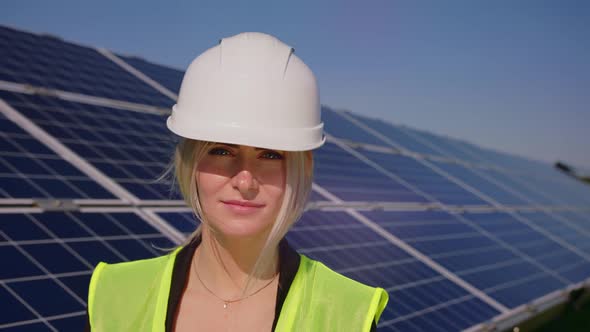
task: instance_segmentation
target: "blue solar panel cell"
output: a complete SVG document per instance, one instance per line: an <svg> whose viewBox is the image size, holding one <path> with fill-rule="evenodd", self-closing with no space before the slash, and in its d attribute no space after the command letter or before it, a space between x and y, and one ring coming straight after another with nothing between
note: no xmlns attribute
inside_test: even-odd
<svg viewBox="0 0 590 332"><path fill-rule="evenodd" d="M349 116L359 121L373 130L377 131L379 134L383 135L393 142L396 147L399 146L407 150L421 154L434 155L441 155L441 153L430 146L422 142L407 134L402 126L396 126L377 119L373 119L362 116L356 114L350 113ZM385 143L381 144L385 146Z"/></svg>
<svg viewBox="0 0 590 332"><path fill-rule="evenodd" d="M127 259L132 260L142 259L148 257L153 257L164 253L162 252L159 253L153 249L145 243L138 240L130 239L124 239L122 240L111 240L105 241L110 245L127 258Z"/></svg>
<svg viewBox="0 0 590 332"><path fill-rule="evenodd" d="M42 189L49 194L50 197L82 197L86 194L79 189L74 187L69 184L57 179L36 179L36 184Z"/></svg>
<svg viewBox="0 0 590 332"><path fill-rule="evenodd" d="M529 173L548 168L548 165L540 162L534 161L517 156L478 147L473 147L471 150L491 165L499 167L507 170L522 171L526 173Z"/></svg>
<svg viewBox="0 0 590 332"><path fill-rule="evenodd" d="M557 271L561 271L565 268L570 268L573 266L585 266L590 269L590 264L587 263L582 257L578 256L571 252L562 249L556 252L544 252L547 254L537 258L542 265L546 266L550 269ZM580 280L590 277L589 273Z"/></svg>
<svg viewBox="0 0 590 332"><path fill-rule="evenodd" d="M481 193L497 202L507 205L527 205L528 202L524 200L517 195L511 192L509 188L503 187L481 176L476 173L471 169L457 164L438 162L433 162L435 166L466 185L477 192ZM485 173L483 170L477 169L477 172Z"/></svg>
<svg viewBox="0 0 590 332"><path fill-rule="evenodd" d="M493 179L501 185L508 188L516 195L523 198L523 200L527 202L527 205L536 204L549 205L553 205L552 200L541 192L530 187L525 177L520 174L514 173L509 173L506 171L502 171L487 169L483 169L479 171Z"/></svg>
<svg viewBox="0 0 590 332"><path fill-rule="evenodd" d="M522 176L530 187L541 192L550 199L551 199L554 205L567 205L585 207L590 206L590 190L588 190L588 186L577 180L560 172L555 169L551 169L548 167L535 174L527 174Z"/></svg>
<svg viewBox="0 0 590 332"><path fill-rule="evenodd" d="M163 86L172 92L178 94L184 74L184 72L180 70L152 63L137 57L117 55L127 63Z"/></svg>
<svg viewBox="0 0 590 332"><path fill-rule="evenodd" d="M315 182L341 199L347 201L373 201L396 202L427 202L424 198L410 190L398 182L380 173L357 158L333 144L327 142L323 147L319 149L315 155L315 171L314 178Z"/></svg>
<svg viewBox="0 0 590 332"><path fill-rule="evenodd" d="M23 303L13 296L13 294L6 289L6 286L2 285L0 288L0 303L2 307L2 311L3 313L0 317L0 328L2 328L2 325L8 324L12 322L19 321L25 321L35 319L36 317Z"/></svg>
<svg viewBox="0 0 590 332"><path fill-rule="evenodd" d="M399 313L398 317L407 317L404 319L395 318L384 322L380 326L379 330L408 331L455 331L462 330L478 323L489 319L497 313L494 309L477 299L472 298L469 294L460 291L448 281L440 281L432 284L432 287L425 287L417 286L404 289L392 293L393 298L402 300L398 304ZM433 293L436 297L441 294L452 294L453 299L442 303L433 300ZM413 315L409 313L418 309L424 311L419 315ZM407 303L413 308L411 309L401 303ZM437 310L428 310L433 307L437 308Z"/></svg>
<svg viewBox="0 0 590 332"><path fill-rule="evenodd" d="M76 242L68 242L68 245L86 261L91 265L95 266L102 261L108 263L117 263L125 260L125 257L120 253L113 247L107 247L106 242L90 241L80 241Z"/></svg>
<svg viewBox="0 0 590 332"><path fill-rule="evenodd" d="M72 317L65 318L52 320L50 321L51 325L55 327L59 331L79 331L81 326L85 326L86 322L86 316L84 313L80 313L79 315Z"/></svg>
<svg viewBox="0 0 590 332"><path fill-rule="evenodd" d="M554 212L552 213L556 214L574 224L578 227L583 229L588 232L590 232L590 217L587 215L583 214L583 212L579 211L557 211L559 212Z"/></svg>
<svg viewBox="0 0 590 332"><path fill-rule="evenodd" d="M191 212L158 212L157 214L165 220L178 231L188 236L190 234L195 231L199 224L196 220Z"/></svg>
<svg viewBox="0 0 590 332"><path fill-rule="evenodd" d="M126 233L123 229L114 223L108 218L107 214L95 213L88 213L72 212L71 215L99 236L110 236L125 235Z"/></svg>
<svg viewBox="0 0 590 332"><path fill-rule="evenodd" d="M407 240L408 243L420 251L428 255L443 254L455 254L459 252L465 252L471 250L477 250L477 249L490 247L495 245L494 241L484 236L472 234L474 235L461 237L460 239L452 238L447 239L443 238L423 240L418 239L412 240Z"/></svg>
<svg viewBox="0 0 590 332"><path fill-rule="evenodd" d="M45 130L67 132L68 134L59 136L60 141L86 160L140 199L162 200L166 199L179 200L180 196L175 190L171 190L170 185L155 181L168 166L172 156L175 139L165 126L165 116L161 115L136 112L63 101L56 106L56 98L17 94L19 98L11 97L13 107L18 110L34 108L40 110L35 114L29 114L30 119ZM48 190L65 194L69 187L50 187ZM118 137L114 141L111 137ZM43 113L42 117L37 114ZM36 172L46 171L43 169Z"/></svg>
<svg viewBox="0 0 590 332"><path fill-rule="evenodd" d="M54 173L69 177L86 177L83 173L73 166L65 161L60 159L45 159L44 164L54 171ZM80 183L81 181L71 180Z"/></svg>
<svg viewBox="0 0 590 332"><path fill-rule="evenodd" d="M8 269L0 269L0 279L3 280L27 277L40 274L41 270L26 256L26 252L24 253L11 246L4 244L0 246L0 257L3 257L6 266L12 267Z"/></svg>
<svg viewBox="0 0 590 332"><path fill-rule="evenodd" d="M0 114L0 125L2 129L0 136L3 142L0 146L0 198L63 198L86 199L115 199L114 195L82 173L55 153L33 138L14 123Z"/></svg>
<svg viewBox="0 0 590 332"><path fill-rule="evenodd" d="M455 252L467 252L468 249L476 249L487 248L497 246L494 242L478 232L477 230L463 223L451 215L440 211L409 211L405 212L389 211L369 211L361 213L407 243L428 254L434 255L439 254L447 254Z"/></svg>
<svg viewBox="0 0 590 332"><path fill-rule="evenodd" d="M414 212L372 211L363 214L435 261L476 287L493 296L493 291L507 287L512 283L525 282L532 274L553 279L553 288L545 288L547 292L562 288L566 285L559 277L548 275L553 267L535 255L530 255L526 250L518 251L519 246L512 247L507 244L515 243L514 234L522 237L520 243L536 243L543 240L545 244L549 240L516 220L505 219L493 214L466 214L467 219L475 219L475 224L494 235L483 234L467 220L462 221L447 213L430 211ZM564 258L570 264L580 263L579 259L574 261L571 253L560 248ZM496 299L507 306L525 304L513 299L507 302L505 298ZM536 257L538 266L529 261ZM523 285L523 292L529 286ZM506 241L502 243L498 239ZM497 222L487 222L492 220Z"/></svg>
<svg viewBox="0 0 590 332"><path fill-rule="evenodd" d="M324 128L327 134L331 135L338 138L361 143L385 146L386 144L375 136L351 122L341 115L341 112L337 112L325 106L322 109L322 119L325 126Z"/></svg>
<svg viewBox="0 0 590 332"><path fill-rule="evenodd" d="M0 59L0 77L7 81L101 97L169 108L173 101L126 71L93 49L65 42L55 38L26 33L0 26L0 49L4 50L3 55Z"/></svg>
<svg viewBox="0 0 590 332"><path fill-rule="evenodd" d="M590 232L588 232L584 229L580 228L566 220L559 219L542 212L521 212L518 214L550 234L577 248L582 252L586 252L590 251Z"/></svg>
<svg viewBox="0 0 590 332"><path fill-rule="evenodd" d="M81 299L88 299L88 290L91 277L91 273L81 275L60 277L59 280L77 295Z"/></svg>
<svg viewBox="0 0 590 332"><path fill-rule="evenodd" d="M26 240L37 240L49 238L49 235L34 224L32 220L25 215L21 214L2 214L2 226L1 231L13 241Z"/></svg>
<svg viewBox="0 0 590 332"><path fill-rule="evenodd" d="M578 282L584 279L584 277L579 275L573 268L579 265L582 270L586 267L590 268L587 261L575 253L551 239L511 216L507 214L500 213L472 214L465 214L466 218L481 227L523 254L531 258L541 266L545 267L547 271L551 271L565 280L572 282ZM561 259L557 261L551 259L552 255L560 255ZM590 278L590 274L585 276Z"/></svg>
<svg viewBox="0 0 590 332"><path fill-rule="evenodd" d="M75 293L66 291L62 286L51 279L43 279L41 280L36 280L17 282L13 282L8 285L13 290L24 300L34 308L41 316L54 316L62 314L65 312L76 312L85 310L85 303L79 299L74 298ZM43 297L38 295L43 293Z"/></svg>
<svg viewBox="0 0 590 332"><path fill-rule="evenodd" d="M497 246L479 248L469 251L461 252L454 254L447 254L433 255L433 258L439 263L452 271L463 271L475 269L496 264L500 264L506 262L512 262L522 260L518 256L506 249Z"/></svg>
<svg viewBox="0 0 590 332"><path fill-rule="evenodd" d="M412 158L406 156L366 151L361 152L370 159L418 189L423 193L445 204L454 205L487 205L485 202L473 194L462 188L453 182Z"/></svg>
<svg viewBox="0 0 590 332"><path fill-rule="evenodd" d="M426 144L436 147L436 150L439 152L438 155L441 155L449 157L460 160L465 161L476 163L483 162L480 158L460 148L455 142L455 141L449 138L410 128L404 128L406 133Z"/></svg>
<svg viewBox="0 0 590 332"><path fill-rule="evenodd" d="M497 267L495 272L491 271L491 268L482 268L472 271L464 272L459 274L463 279L475 285L480 289L486 291L493 288L516 282L524 282L531 276L544 274L540 269L529 263L520 260L512 262L503 262L502 265ZM555 289L559 288L565 285L557 282Z"/></svg>
<svg viewBox="0 0 590 332"><path fill-rule="evenodd" d="M154 234L159 232L156 229L136 214L128 213L123 213L119 214L112 214L108 216L118 225L124 229L129 233L139 235Z"/></svg>
<svg viewBox="0 0 590 332"><path fill-rule="evenodd" d="M588 279L590 275L590 267L587 263L587 261L583 261L571 264L570 266L560 267L559 273L569 280L578 281L583 281Z"/></svg>
<svg viewBox="0 0 590 332"><path fill-rule="evenodd" d="M494 291L490 292L490 294L508 307L513 308L523 303L527 303L549 293L549 292L563 288L564 286L551 277L541 275L537 275L524 280L520 283Z"/></svg>
<svg viewBox="0 0 590 332"><path fill-rule="evenodd" d="M30 215L29 216L35 220L57 237L62 239L75 238L89 237L91 234L87 231L73 218L67 217L66 218L62 212L44 212L46 213Z"/></svg>
<svg viewBox="0 0 590 332"><path fill-rule="evenodd" d="M30 255L46 269L50 272L54 274L73 272L89 269L93 267L88 263L82 261L71 252L72 250L69 246L52 243L47 243L45 244L39 244L21 245L21 248L27 252Z"/></svg>

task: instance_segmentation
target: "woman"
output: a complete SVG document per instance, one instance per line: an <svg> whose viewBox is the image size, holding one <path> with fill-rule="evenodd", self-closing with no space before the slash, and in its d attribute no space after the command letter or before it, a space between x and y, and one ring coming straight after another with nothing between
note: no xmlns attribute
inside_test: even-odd
<svg viewBox="0 0 590 332"><path fill-rule="evenodd" d="M324 144L323 125L320 119L319 95L315 77L309 68L293 53L293 49L272 36L260 33L244 33L225 39L196 58L187 69L177 102L167 122L168 128L182 138L175 153L175 175L183 196L203 224L184 245L168 255L152 259L109 265L102 263L97 266L90 284L88 309L90 330L97 331L368 331L373 329L388 299L384 289L369 287L340 275L321 264L295 252L283 238L290 227L302 214L312 183L313 161L312 150Z"/></svg>

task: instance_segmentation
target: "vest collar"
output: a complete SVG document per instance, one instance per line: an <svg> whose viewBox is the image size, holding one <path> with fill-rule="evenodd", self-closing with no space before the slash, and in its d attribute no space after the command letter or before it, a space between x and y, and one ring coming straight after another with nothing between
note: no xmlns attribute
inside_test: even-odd
<svg viewBox="0 0 590 332"><path fill-rule="evenodd" d="M172 332L181 298L187 285L190 266L195 251L201 242L201 237L197 237L178 252L175 259L166 316L166 332ZM275 315L273 323L273 331L275 330L284 302L294 278L299 268L301 258L297 252L290 246L284 237L279 244L279 270L280 274L275 307Z"/></svg>

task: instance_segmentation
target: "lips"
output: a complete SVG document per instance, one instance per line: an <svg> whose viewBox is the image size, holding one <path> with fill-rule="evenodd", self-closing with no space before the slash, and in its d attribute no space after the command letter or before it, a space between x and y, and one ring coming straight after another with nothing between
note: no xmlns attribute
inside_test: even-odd
<svg viewBox="0 0 590 332"><path fill-rule="evenodd" d="M264 204L256 203L248 201L234 200L229 200L225 201L221 201L228 210L237 215L247 215L256 213L262 209L266 205Z"/></svg>
<svg viewBox="0 0 590 332"><path fill-rule="evenodd" d="M232 200L228 200L226 201L222 200L222 203L229 205L245 207L252 208L259 208L264 207L264 204L256 203L248 201Z"/></svg>

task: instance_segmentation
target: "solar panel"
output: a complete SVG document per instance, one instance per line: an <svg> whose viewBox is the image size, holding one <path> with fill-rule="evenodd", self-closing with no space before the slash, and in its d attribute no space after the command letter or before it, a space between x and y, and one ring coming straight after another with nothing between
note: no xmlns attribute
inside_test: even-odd
<svg viewBox="0 0 590 332"><path fill-rule="evenodd" d="M465 218L474 224L489 232L497 239L503 241L527 256L531 257L549 271L555 271L567 284L577 282L589 277L586 271L586 276L581 279L575 276L576 271L572 272L562 272L555 270L555 266L547 265L547 261L542 258L548 255L560 253L568 257L568 259L563 258L562 263L572 268L575 264L582 265L575 268L588 269L588 260L563 245L554 239L515 218L515 216L504 213L495 212L486 214L476 213L469 213L465 214ZM520 212L517 216L529 219L532 217ZM551 230L541 227L541 230L548 232L551 236ZM535 223L533 220L533 227Z"/></svg>
<svg viewBox="0 0 590 332"><path fill-rule="evenodd" d="M137 57L117 55L120 58L133 67L157 82L172 92L178 94L180 89L180 86L185 72L175 69L152 63Z"/></svg>
<svg viewBox="0 0 590 332"><path fill-rule="evenodd" d="M553 211L553 213L566 219L571 223L575 224L578 227L585 229L586 232L590 232L590 217L579 212L575 211L565 211L561 210L563 211Z"/></svg>
<svg viewBox="0 0 590 332"><path fill-rule="evenodd" d="M161 114L154 114L79 103L64 100L59 98L8 92L0 92L0 97L4 99L15 109L25 115L37 125L55 137L62 143L137 197L146 200L176 200L180 198L172 188L156 180L168 166L173 154L174 140L165 126L165 116Z"/></svg>
<svg viewBox="0 0 590 332"><path fill-rule="evenodd" d="M426 143L427 142L433 146L437 146L436 147L438 151L442 151L445 155L453 158L459 160L476 163L481 162L480 158L459 148L448 138L423 131L418 130L410 128L403 128L407 133Z"/></svg>
<svg viewBox="0 0 590 332"><path fill-rule="evenodd" d="M182 234L185 238L187 237L196 230L200 223L196 220L193 214L190 210L185 209L173 211L167 210L157 209L152 211L160 218L164 220L177 231Z"/></svg>
<svg viewBox="0 0 590 332"><path fill-rule="evenodd" d="M364 127L368 130L372 130L377 134L382 135L396 145L407 150L426 155L440 155L441 153L427 143L422 142L406 133L402 127L393 125L389 123L376 119L365 117L352 113L347 113L346 116L351 119L358 121L359 125ZM380 145L385 144L382 141Z"/></svg>
<svg viewBox="0 0 590 332"><path fill-rule="evenodd" d="M324 128L327 134L343 139L355 142L361 142L366 144L385 145L379 139L368 133L352 123L342 116L342 114L324 106L322 109L322 119L324 122Z"/></svg>
<svg viewBox="0 0 590 332"><path fill-rule="evenodd" d="M469 143L322 106L328 142L315 152L315 179L309 209L286 237L296 249L359 281L386 288L392 298L378 325L378 331L455 331L465 329L508 328L547 303L558 303L556 295L590 280L590 189L541 163L475 146ZM22 123L10 121L5 110L0 111L0 252L11 268L0 270L0 331L80 330L83 324L90 271L99 261L116 262L160 255L184 240L199 224L168 182L156 180L168 166L177 139L164 127L167 110L173 102L170 92L177 93L183 72L134 57L118 55L0 26L0 98L17 113L68 150L67 156ZM42 204L42 200L75 199L76 205Z"/></svg>
<svg viewBox="0 0 590 332"><path fill-rule="evenodd" d="M20 329L30 331L38 328L52 330L79 330L85 325L85 310L89 280L94 266L101 260L112 263L157 256L166 252L162 248L171 248L175 244L131 209L114 211L88 212L75 211L65 212L42 212L37 209L30 209L26 213L0 213L0 252L10 268L0 270L0 308L5 314L0 317L0 330Z"/></svg>
<svg viewBox="0 0 590 332"><path fill-rule="evenodd" d="M425 202L427 201L398 182L384 175L360 160L336 145L331 143L327 143L319 149L315 155L315 170L314 181L343 200L350 201L383 201L406 202Z"/></svg>
<svg viewBox="0 0 590 332"><path fill-rule="evenodd" d="M173 104L173 100L161 94L151 87L116 65L94 49L73 44L51 37L21 32L10 28L0 26L0 80L48 88L76 93L168 108Z"/></svg>
<svg viewBox="0 0 590 332"><path fill-rule="evenodd" d="M567 176L564 176L555 171L550 173L546 171L542 173L523 175L522 177L531 189L541 192L551 200L554 205L567 205L590 206L590 197L587 192L588 190L586 185L579 181Z"/></svg>
<svg viewBox="0 0 590 332"><path fill-rule="evenodd" d="M27 198L32 199L36 198L85 199L112 199L116 197L108 191L29 134L13 122L0 113L0 198Z"/></svg>
<svg viewBox="0 0 590 332"><path fill-rule="evenodd" d="M497 176L491 176L491 180L479 175L477 172L485 174L487 170L475 169L453 163L443 162L433 162L434 165L441 170L470 187L475 189L495 201L505 205L525 205L529 203L516 193L510 191L506 189L502 185L498 185L494 180Z"/></svg>
<svg viewBox="0 0 590 332"><path fill-rule="evenodd" d="M564 286L568 284L559 276L550 275L550 271L519 251L499 236L497 232L493 232L477 224L489 233L483 232L467 220L458 218L442 211L403 212L387 211L379 212L363 212L367 217L381 225L388 231L428 256L474 286L489 294L499 302L508 307L515 307L539 296ZM531 286L528 282L530 276L536 276L545 280L544 284ZM520 287L518 292L509 292L501 290L516 286ZM530 229L531 238L534 234L539 238L544 238ZM526 228L516 222L515 227ZM498 227L498 222L493 225Z"/></svg>
<svg viewBox="0 0 590 332"><path fill-rule="evenodd" d="M484 205L488 204L472 193L452 182L447 178L443 176L412 158L403 155L365 151L360 151L364 156L378 164L388 171L404 180L422 192L426 193L435 199L445 204L454 205Z"/></svg>
<svg viewBox="0 0 590 332"><path fill-rule="evenodd" d="M590 232L583 228L576 225L576 223L571 222L565 218L551 212L543 212L521 211L519 215L537 226L541 228L549 234L580 250L581 253L588 253L590 249ZM586 255L590 261L590 256Z"/></svg>

